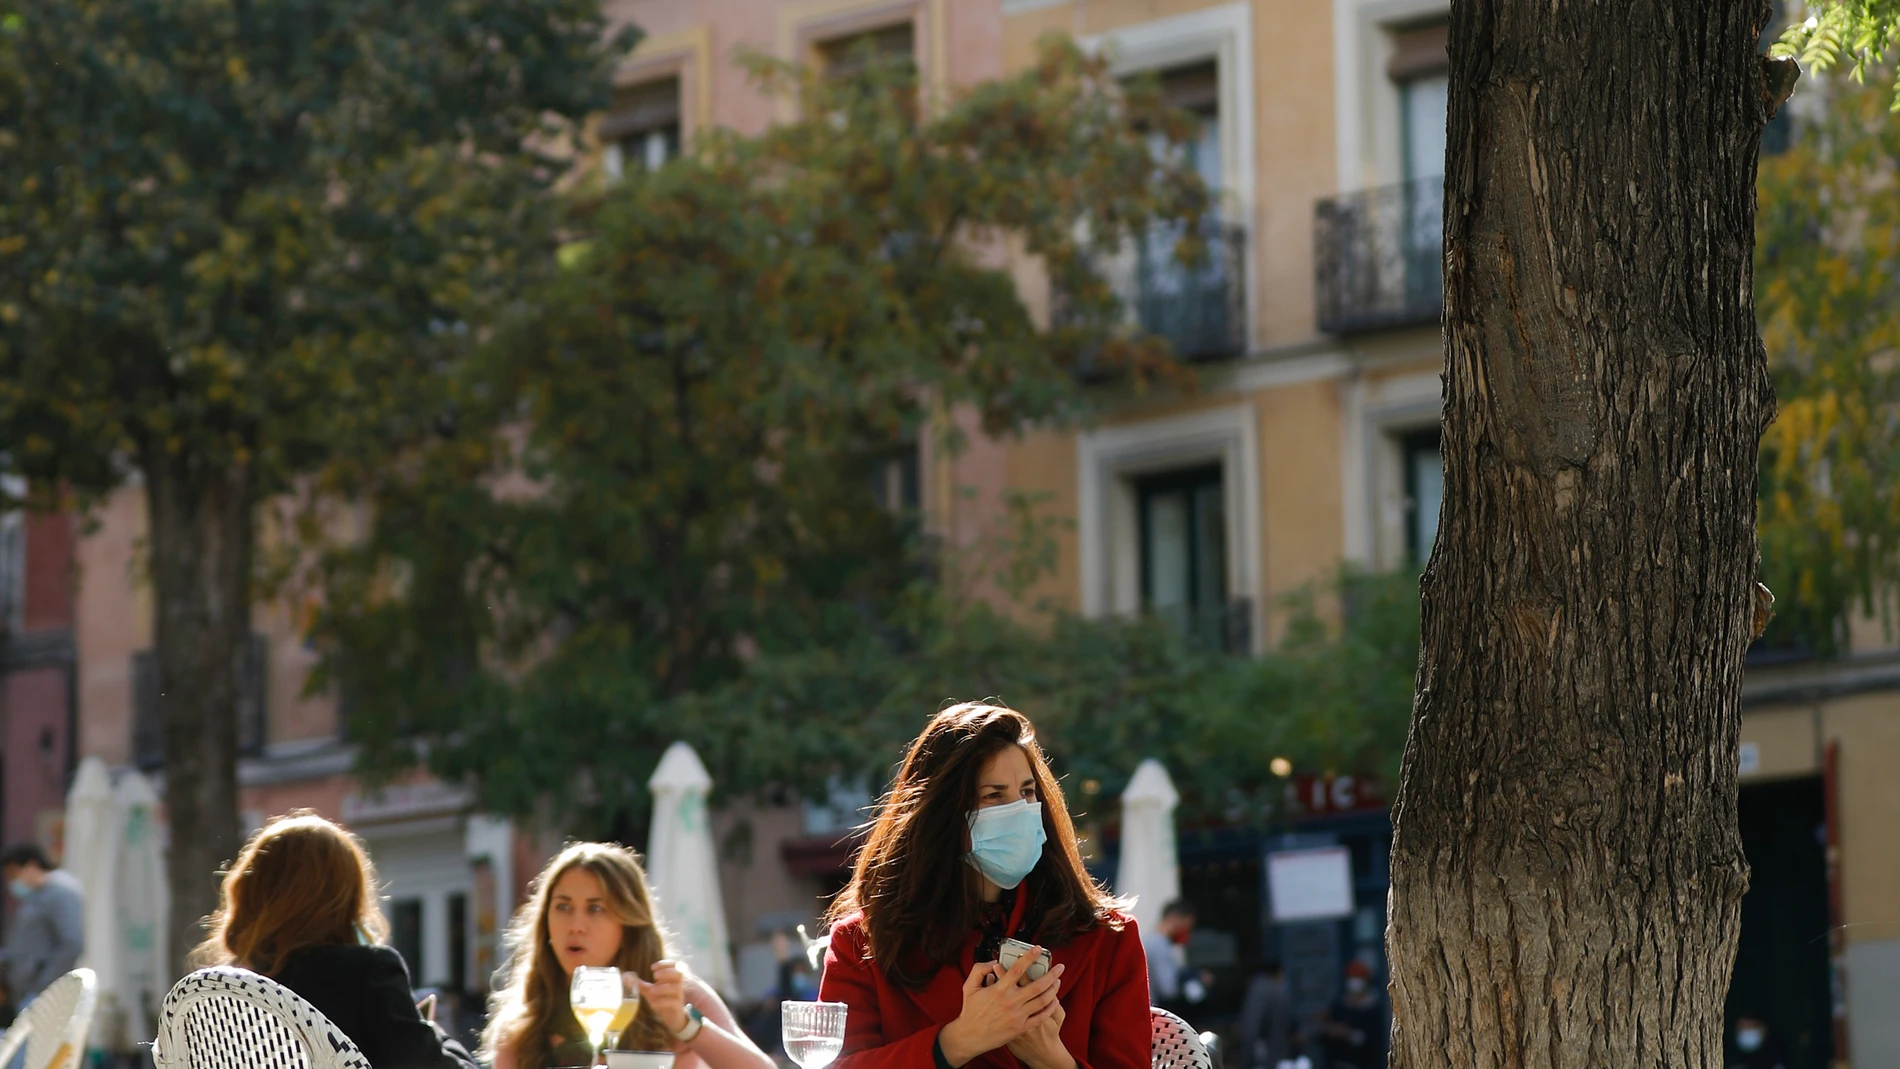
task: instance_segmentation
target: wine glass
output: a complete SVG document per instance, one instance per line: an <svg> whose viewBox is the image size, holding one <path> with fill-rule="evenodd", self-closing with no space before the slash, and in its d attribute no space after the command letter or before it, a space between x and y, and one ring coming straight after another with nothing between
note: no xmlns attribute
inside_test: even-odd
<svg viewBox="0 0 1900 1069"><path fill-rule="evenodd" d="M620 1006L622 999L622 980L618 968L580 966L573 971L570 987L570 1001L576 1017L586 1032L594 1055L593 1062L599 1062L605 1033Z"/></svg>
<svg viewBox="0 0 1900 1069"><path fill-rule="evenodd" d="M785 1053L803 1069L823 1069L841 1054L844 1039L847 1007L844 1003L785 1001L782 1005L782 1036Z"/></svg>
<svg viewBox="0 0 1900 1069"><path fill-rule="evenodd" d="M640 995L634 972L620 971L621 996L618 1007L605 1031L605 1049L618 1049L620 1037L637 1016L640 1006Z"/></svg>

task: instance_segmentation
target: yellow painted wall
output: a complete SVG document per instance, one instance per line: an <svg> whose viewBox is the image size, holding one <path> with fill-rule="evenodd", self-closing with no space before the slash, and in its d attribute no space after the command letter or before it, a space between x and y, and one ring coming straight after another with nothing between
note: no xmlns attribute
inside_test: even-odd
<svg viewBox="0 0 1900 1069"><path fill-rule="evenodd" d="M1338 383L1329 379L1258 391L1254 396L1260 442L1262 548L1262 572L1268 608L1268 643L1278 638L1278 597L1330 572L1340 561L1343 549L1341 409Z"/></svg>
<svg viewBox="0 0 1900 1069"><path fill-rule="evenodd" d="M1027 435L1011 446L1008 459L1009 483L1015 489L1048 494L1041 510L1043 515L1074 521L1078 511L1075 437L1072 433L1038 432ZM1073 612L1080 609L1077 537L1073 523L1065 524L1053 532L1057 545L1057 567L1026 596L1025 609L1046 601L1051 608Z"/></svg>

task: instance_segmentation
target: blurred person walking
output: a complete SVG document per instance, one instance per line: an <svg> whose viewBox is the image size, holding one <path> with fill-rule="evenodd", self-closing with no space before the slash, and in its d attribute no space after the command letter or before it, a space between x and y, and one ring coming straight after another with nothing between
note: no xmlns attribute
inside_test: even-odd
<svg viewBox="0 0 1900 1069"><path fill-rule="evenodd" d="M1236 1029L1236 1050L1238 1069L1277 1069L1281 1062L1292 1057L1296 1043L1291 995L1283 967L1277 959L1269 958L1250 980L1244 995Z"/></svg>
<svg viewBox="0 0 1900 1069"><path fill-rule="evenodd" d="M1371 986L1372 970L1365 961L1356 959L1347 964L1344 994L1330 1006L1320 1032L1326 1053L1328 1069L1383 1069L1387 1062L1388 1025L1383 1001Z"/></svg>
<svg viewBox="0 0 1900 1069"><path fill-rule="evenodd" d="M19 909L0 956L4 964L8 1024L14 1013L26 1006L54 980L74 968L83 950L83 892L77 880L55 866L40 845L28 842L13 845L0 854L0 875L4 875L9 892L19 901Z"/></svg>

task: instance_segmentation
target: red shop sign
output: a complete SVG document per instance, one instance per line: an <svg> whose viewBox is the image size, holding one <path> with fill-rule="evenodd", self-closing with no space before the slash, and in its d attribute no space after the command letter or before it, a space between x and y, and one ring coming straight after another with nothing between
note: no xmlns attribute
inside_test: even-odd
<svg viewBox="0 0 1900 1069"><path fill-rule="evenodd" d="M1298 775L1287 781L1287 800L1293 810L1310 816L1329 815L1384 810L1387 804L1376 782L1351 775L1320 776Z"/></svg>

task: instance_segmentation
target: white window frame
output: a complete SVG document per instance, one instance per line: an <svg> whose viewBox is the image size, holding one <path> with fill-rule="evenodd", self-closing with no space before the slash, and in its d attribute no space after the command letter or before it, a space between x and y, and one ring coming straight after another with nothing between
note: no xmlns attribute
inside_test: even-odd
<svg viewBox="0 0 1900 1069"><path fill-rule="evenodd" d="M1362 375L1347 385L1342 479L1346 488L1346 559L1378 569L1396 568L1405 558L1405 479L1402 440L1408 434L1438 428L1442 409L1442 377L1436 370L1397 375L1369 383Z"/></svg>
<svg viewBox="0 0 1900 1069"><path fill-rule="evenodd" d="M1235 2L1132 25L1082 38L1078 43L1087 53L1108 55L1113 73L1121 76L1176 67L1212 60L1217 68L1223 216L1245 228L1245 329L1243 336L1251 349L1259 317L1260 243L1254 216L1256 171L1252 4Z"/></svg>
<svg viewBox="0 0 1900 1069"><path fill-rule="evenodd" d="M1337 175L1341 193L1396 183L1402 180L1400 91L1385 72L1395 48L1393 28L1439 15L1449 16L1449 0L1333 0Z"/></svg>
<svg viewBox="0 0 1900 1069"><path fill-rule="evenodd" d="M1253 653L1262 648L1264 616L1259 578L1260 486L1256 408L1249 402L1174 417L1091 431L1077 436L1078 506L1078 554L1081 610L1084 616L1133 615L1141 610L1139 496L1136 482L1143 477L1208 464L1221 467L1226 529L1226 591L1229 599L1249 599Z"/></svg>

